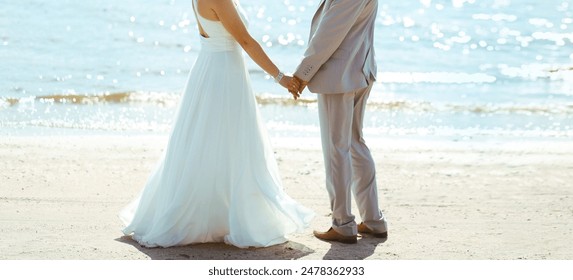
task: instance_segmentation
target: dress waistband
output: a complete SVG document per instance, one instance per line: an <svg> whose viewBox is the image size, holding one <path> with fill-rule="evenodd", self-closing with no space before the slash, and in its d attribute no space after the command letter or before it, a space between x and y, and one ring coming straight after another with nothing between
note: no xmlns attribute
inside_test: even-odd
<svg viewBox="0 0 573 280"><path fill-rule="evenodd" d="M239 49L240 45L233 38L223 37L212 37L208 38L202 37L201 38L202 51L213 52L220 52L231 51Z"/></svg>

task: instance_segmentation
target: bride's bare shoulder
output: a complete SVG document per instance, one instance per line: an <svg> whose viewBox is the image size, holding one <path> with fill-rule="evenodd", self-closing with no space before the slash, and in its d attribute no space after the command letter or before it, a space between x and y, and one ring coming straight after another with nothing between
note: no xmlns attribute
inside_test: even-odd
<svg viewBox="0 0 573 280"><path fill-rule="evenodd" d="M207 19L215 21L219 21L219 14L224 10L228 8L234 2L231 0L195 0L197 4L196 8L201 16Z"/></svg>
<svg viewBox="0 0 573 280"><path fill-rule="evenodd" d="M210 7L216 14L219 18L224 17L230 18L232 20L237 15L237 11L235 1L231 0L204 0L202 1L209 2ZM202 0L197 0L200 1Z"/></svg>
<svg viewBox="0 0 573 280"><path fill-rule="evenodd" d="M230 5L233 6L235 5L235 1L233 0L196 0L199 1L203 1L209 3L209 5L218 6L218 7L222 6L226 6Z"/></svg>

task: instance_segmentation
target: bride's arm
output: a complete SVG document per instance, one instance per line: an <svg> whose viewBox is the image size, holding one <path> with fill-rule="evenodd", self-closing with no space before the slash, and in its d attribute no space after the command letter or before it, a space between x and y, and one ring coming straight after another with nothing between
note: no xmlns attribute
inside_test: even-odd
<svg viewBox="0 0 573 280"><path fill-rule="evenodd" d="M239 14L232 0L217 0L215 1L211 1L210 6L217 16L219 20L225 28L234 38L251 58L258 65L266 72L276 78L279 74L280 70L278 68L270 59L256 40L250 35ZM291 78L286 76L281 81L281 85L285 86L289 84Z"/></svg>

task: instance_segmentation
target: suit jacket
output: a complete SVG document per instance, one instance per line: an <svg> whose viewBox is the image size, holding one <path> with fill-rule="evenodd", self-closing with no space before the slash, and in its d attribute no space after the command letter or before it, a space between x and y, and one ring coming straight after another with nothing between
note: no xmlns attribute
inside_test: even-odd
<svg viewBox="0 0 573 280"><path fill-rule="evenodd" d="M309 81L308 87L311 92L324 94L335 93L343 93L366 87L376 79L377 69L373 45L375 21L378 8L378 0L322 0L313 18L308 46L302 61L295 71L295 75L305 81Z"/></svg>

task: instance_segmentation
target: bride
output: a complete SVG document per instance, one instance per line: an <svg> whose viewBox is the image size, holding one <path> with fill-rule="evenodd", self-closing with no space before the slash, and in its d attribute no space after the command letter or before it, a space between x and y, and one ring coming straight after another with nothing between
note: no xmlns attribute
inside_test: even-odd
<svg viewBox="0 0 573 280"><path fill-rule="evenodd" d="M283 191L277 166L263 122L260 117L243 56L242 49L265 71L274 77L276 81L287 88L293 77L283 75L245 28L246 18L240 5L232 0L207 1L203 0L192 0L201 36L202 48L190 73L164 154L139 196L120 212L120 218L126 226L122 231L145 247L164 247L211 242L223 242L239 247L264 247L286 242L286 235L306 229L313 216L312 211L300 205ZM298 97L297 93L292 93L294 98Z"/></svg>

